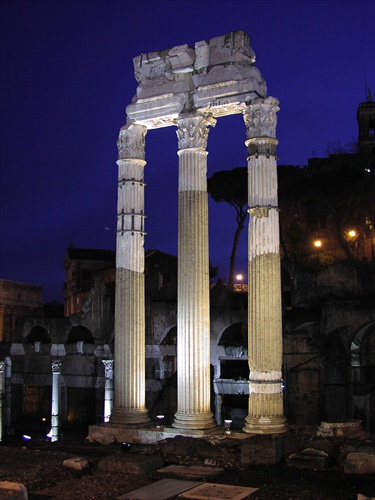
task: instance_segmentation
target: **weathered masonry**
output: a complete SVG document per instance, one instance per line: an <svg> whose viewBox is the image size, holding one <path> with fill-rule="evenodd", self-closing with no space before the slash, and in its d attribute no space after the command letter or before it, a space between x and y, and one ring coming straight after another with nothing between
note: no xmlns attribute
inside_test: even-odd
<svg viewBox="0 0 375 500"><path fill-rule="evenodd" d="M245 124L248 161L248 201L250 217L248 233L249 299L249 407L244 429L248 433L281 433L287 431L283 408L281 364L282 360L282 340L279 239L276 161L276 114L279 108L277 99L267 96L265 83L255 65L255 56L248 37L242 30L205 41L197 42L194 48L183 45L162 51L143 54L134 59L135 75L138 82L137 92L127 110L127 120L119 135L116 289L114 405L109 424L115 427L144 426L150 421L145 403L145 327L144 248L145 227L144 199L145 137L148 130L169 126L177 127L179 170L177 353L178 403L172 426L177 432L192 433L214 432L216 425L210 409L210 325L207 172L207 140L210 127L215 126L216 119L230 114L242 114Z"/></svg>

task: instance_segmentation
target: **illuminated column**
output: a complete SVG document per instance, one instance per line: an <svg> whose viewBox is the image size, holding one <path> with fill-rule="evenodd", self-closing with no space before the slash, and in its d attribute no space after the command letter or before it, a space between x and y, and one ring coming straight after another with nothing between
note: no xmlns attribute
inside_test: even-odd
<svg viewBox="0 0 375 500"><path fill-rule="evenodd" d="M202 116L189 116L178 119L179 173L178 257L177 356L177 377L178 381L177 392L178 405L173 424L175 428L189 430L202 430L216 427L210 408L210 326L208 226L207 171L207 154L206 149L208 134L208 126L216 124L214 119L207 119Z"/></svg>
<svg viewBox="0 0 375 500"><path fill-rule="evenodd" d="M144 167L146 163L144 159L144 152L146 128L135 124L127 124L120 131L118 143L119 156L118 165L118 205L117 228L116 265L115 339L115 349L114 406L109 422L114 425L132 425L143 424L149 421L145 401L145 304L144 269Z"/></svg>
<svg viewBox="0 0 375 500"><path fill-rule="evenodd" d="M3 431L3 405L2 407L3 396L5 384L5 363L4 361L0 361L0 442L2 441Z"/></svg>
<svg viewBox="0 0 375 500"><path fill-rule="evenodd" d="M52 366L52 394L51 417L51 429L50 433L51 441L52 442L58 441L59 437L59 422L60 400L60 378L61 360L53 360L51 364Z"/></svg>
<svg viewBox="0 0 375 500"><path fill-rule="evenodd" d="M105 368L105 379L104 402L104 422L108 422L112 411L113 403L113 366L114 360L101 360Z"/></svg>
<svg viewBox="0 0 375 500"><path fill-rule="evenodd" d="M4 406L3 417L4 427L9 429L11 425L11 369L12 363L10 357L5 357L5 385Z"/></svg>
<svg viewBox="0 0 375 500"><path fill-rule="evenodd" d="M283 411L282 376L281 370L282 362L282 325L281 302L281 282L279 244L279 223L277 187L276 147L278 142L275 136L276 126L276 114L279 109L277 100L272 98L254 100L243 113L247 130L248 166L248 197L249 213L248 246L248 276L249 286L248 309L248 349L250 376L249 410L243 430L248 433L269 434L286 432L286 422Z"/></svg>

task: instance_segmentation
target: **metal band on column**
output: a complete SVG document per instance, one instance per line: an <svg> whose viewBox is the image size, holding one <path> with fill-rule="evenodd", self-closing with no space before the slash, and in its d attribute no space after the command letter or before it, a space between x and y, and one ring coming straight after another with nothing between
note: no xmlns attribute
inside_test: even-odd
<svg viewBox="0 0 375 500"><path fill-rule="evenodd" d="M110 419L111 425L134 425L143 424L149 421L145 401L145 301L144 278L144 237L145 233L144 222L144 168L145 164L144 155L146 128L136 124L127 124L120 131L118 143L119 156L118 165L118 203L117 226L116 265L115 340L115 353L114 406Z"/></svg>
<svg viewBox="0 0 375 500"><path fill-rule="evenodd" d="M277 100L272 98L254 100L243 113L247 131L248 163L248 199L249 211L248 248L248 279L249 283L248 312L248 350L250 375L249 385L249 409L243 430L248 433L269 434L287 431L283 411L282 378L281 370L282 362L281 283L279 245L279 221L277 191L276 148L278 142L275 136L276 130L276 114L279 109Z"/></svg>
<svg viewBox="0 0 375 500"><path fill-rule="evenodd" d="M175 428L189 430L205 430L214 428L215 424L210 407L210 324L209 279L208 225L207 172L207 154L206 149L208 134L208 126L217 123L211 118L196 115L183 117L178 120L179 190L178 249L178 277L177 350L178 368L177 372L178 384L177 393L178 405L173 424Z"/></svg>

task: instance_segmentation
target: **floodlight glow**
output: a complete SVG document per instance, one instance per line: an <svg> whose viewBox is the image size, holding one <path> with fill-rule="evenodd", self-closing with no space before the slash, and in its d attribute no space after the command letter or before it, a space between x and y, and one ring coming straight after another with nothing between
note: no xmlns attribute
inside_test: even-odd
<svg viewBox="0 0 375 500"><path fill-rule="evenodd" d="M158 415L156 416L157 422L157 426L155 427L160 428L161 428L163 422L164 416L165 415Z"/></svg>
<svg viewBox="0 0 375 500"><path fill-rule="evenodd" d="M227 419L229 420L224 420L224 429L226 434L230 434L231 432L231 430L232 420Z"/></svg>

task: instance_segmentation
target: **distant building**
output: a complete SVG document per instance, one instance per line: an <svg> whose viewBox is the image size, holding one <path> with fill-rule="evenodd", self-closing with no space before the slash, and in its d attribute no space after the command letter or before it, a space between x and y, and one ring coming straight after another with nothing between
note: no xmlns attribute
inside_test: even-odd
<svg viewBox="0 0 375 500"><path fill-rule="evenodd" d="M0 279L0 341L11 341L11 332L15 329L16 320L31 313L35 316L42 315L42 287L24 283L2 279Z"/></svg>
<svg viewBox="0 0 375 500"><path fill-rule="evenodd" d="M67 250L64 261L65 277L64 288L63 292L64 296L64 315L68 317L73 314L80 312L83 305L93 284L95 278L99 272L104 272L108 269L108 281L115 280L115 251L111 250L91 249L76 248L71 245Z"/></svg>

